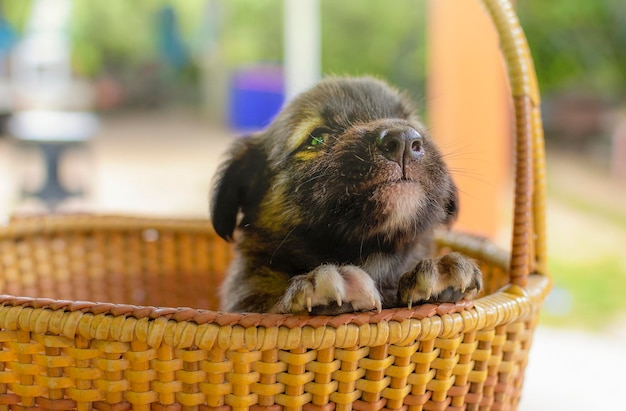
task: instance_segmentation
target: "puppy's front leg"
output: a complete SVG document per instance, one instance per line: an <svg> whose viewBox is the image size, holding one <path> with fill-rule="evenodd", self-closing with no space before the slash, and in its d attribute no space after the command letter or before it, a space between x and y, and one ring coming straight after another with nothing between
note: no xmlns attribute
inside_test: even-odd
<svg viewBox="0 0 626 411"><path fill-rule="evenodd" d="M482 275L476 263L472 260L455 251L440 257L421 260L413 271L406 273L400 278L397 295L399 304L411 307L413 303L428 302L457 302L463 298L470 299L475 297L482 288Z"/></svg>
<svg viewBox="0 0 626 411"><path fill-rule="evenodd" d="M297 276L292 278L286 292L272 311L280 313L301 313L306 312L324 315L333 315L348 312L376 309L380 311L382 306L381 297L373 280L367 273L360 268L352 265L338 266L330 264L323 264L307 274Z"/></svg>

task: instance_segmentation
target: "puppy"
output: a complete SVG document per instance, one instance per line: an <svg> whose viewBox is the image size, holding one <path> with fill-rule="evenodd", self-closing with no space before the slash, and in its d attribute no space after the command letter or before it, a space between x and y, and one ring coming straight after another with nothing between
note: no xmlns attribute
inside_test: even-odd
<svg viewBox="0 0 626 411"><path fill-rule="evenodd" d="M236 242L236 254L222 289L222 310L236 312L305 313L330 314L405 306L426 302L453 302L474 297L482 287L481 273L473 261L455 252L439 257L433 257L433 233L436 228L449 226L456 219L458 208L457 191L440 153L417 118L410 102L383 82L372 78L329 78L294 99L265 131L241 139L235 143L229 157L219 169L212 194L212 222L217 233L226 240Z"/></svg>

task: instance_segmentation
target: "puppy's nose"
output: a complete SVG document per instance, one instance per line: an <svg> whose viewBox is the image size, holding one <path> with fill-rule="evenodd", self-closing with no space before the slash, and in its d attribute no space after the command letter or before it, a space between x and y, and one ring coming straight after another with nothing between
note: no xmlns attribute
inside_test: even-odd
<svg viewBox="0 0 626 411"><path fill-rule="evenodd" d="M424 154L423 143L423 138L415 129L408 127L394 128L381 131L377 140L376 145L379 151L389 160L396 162L402 166L412 160L417 159Z"/></svg>

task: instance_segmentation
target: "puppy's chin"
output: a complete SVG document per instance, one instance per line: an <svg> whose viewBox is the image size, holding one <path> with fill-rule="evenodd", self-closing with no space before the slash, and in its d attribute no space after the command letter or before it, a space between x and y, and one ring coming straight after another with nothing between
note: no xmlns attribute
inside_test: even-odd
<svg viewBox="0 0 626 411"><path fill-rule="evenodd" d="M380 184L373 192L372 200L376 202L380 215L383 217L379 226L375 228L376 232L371 234L392 233L399 231L404 231L416 225L416 219L420 216L425 197L423 188L419 183L408 180L399 180L397 181Z"/></svg>

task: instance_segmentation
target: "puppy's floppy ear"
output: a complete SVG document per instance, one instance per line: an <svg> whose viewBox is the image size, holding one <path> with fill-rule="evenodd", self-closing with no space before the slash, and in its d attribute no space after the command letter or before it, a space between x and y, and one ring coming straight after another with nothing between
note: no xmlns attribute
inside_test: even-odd
<svg viewBox="0 0 626 411"><path fill-rule="evenodd" d="M267 156L252 137L245 137L236 142L230 154L230 158L223 163L216 174L211 203L211 214L212 222L217 234L228 241L232 241L232 237L237 224L238 212L242 211L245 219L255 212L267 188Z"/></svg>
<svg viewBox="0 0 626 411"><path fill-rule="evenodd" d="M445 204L445 209L446 215L444 223L447 227L451 227L456 220L458 216L459 210L459 201L458 190L456 186L451 180L448 189L447 196Z"/></svg>

